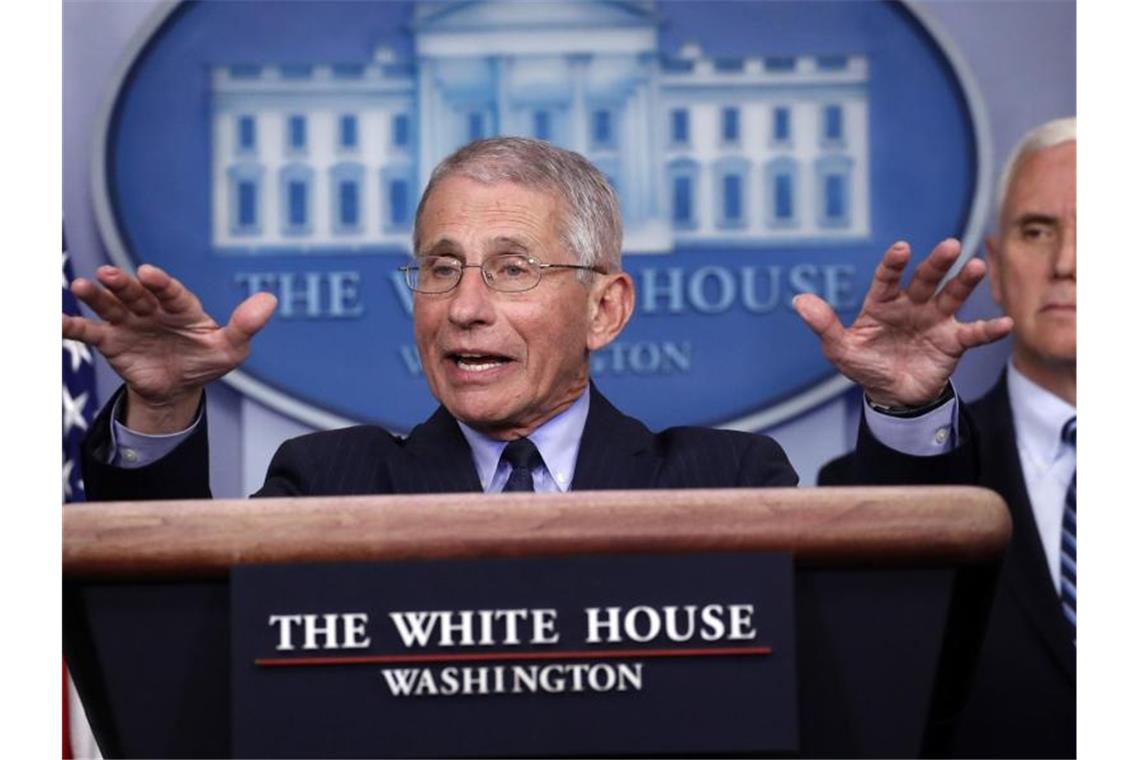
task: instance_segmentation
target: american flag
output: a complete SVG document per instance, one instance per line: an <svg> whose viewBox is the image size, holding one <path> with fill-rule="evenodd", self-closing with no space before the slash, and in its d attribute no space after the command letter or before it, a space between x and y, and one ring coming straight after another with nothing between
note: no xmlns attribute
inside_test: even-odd
<svg viewBox="0 0 1140 760"><path fill-rule="evenodd" d="M80 461L80 445L92 419L96 406L93 359L90 349L81 342L64 339L62 349L62 470L63 502L84 501L85 497ZM86 720L85 714L63 664L63 758L97 758L101 756ZM78 303L67 287L74 276L64 235L62 258L62 310L65 315L80 315Z"/></svg>
<svg viewBox="0 0 1140 760"><path fill-rule="evenodd" d="M62 398L63 502L85 501L85 494L80 468L79 447L91 421L95 407L94 367L91 352L87 345L78 341L64 339L62 349ZM63 298L62 310L65 315L80 315L77 301L67 287L74 277L64 236L62 260Z"/></svg>

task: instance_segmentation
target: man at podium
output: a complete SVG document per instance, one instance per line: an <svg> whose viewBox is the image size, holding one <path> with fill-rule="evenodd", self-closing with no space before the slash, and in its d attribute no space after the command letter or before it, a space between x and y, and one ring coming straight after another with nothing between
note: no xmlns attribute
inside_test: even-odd
<svg viewBox="0 0 1140 760"><path fill-rule="evenodd" d="M429 387L441 407L403 439L370 425L312 434L285 442L274 457L259 496L322 495L472 491L565 491L570 489L792 486L799 480L778 443L760 434L677 427L656 433L615 409L589 382L589 355L613 341L628 323L634 306L634 282L621 268L622 225L616 197L605 176L580 155L537 140L509 137L475 141L436 166L416 213L413 263L402 270L413 295L415 339ZM196 297L166 272L145 264L134 277L112 266L100 267L96 282L77 279L71 288L103 321L64 316L63 335L95 346L125 382L94 423L85 448L84 470L89 500L209 497L203 387L239 365L277 305L272 294L256 293L238 306L224 326L205 313ZM939 437L955 447L957 403L949 378L964 350L1002 338L1012 327L1008 317L962 325L954 315L985 273L984 262L971 259L939 289L961 250L956 240L937 245L903 287L910 246L900 241L885 251L859 316L846 330L823 299L803 293L794 302L799 315L820 338L825 356L866 391L868 424L877 445L861 449L862 465L890 473L894 459L916 453L915 444ZM933 481L959 477L960 469L926 472Z"/></svg>

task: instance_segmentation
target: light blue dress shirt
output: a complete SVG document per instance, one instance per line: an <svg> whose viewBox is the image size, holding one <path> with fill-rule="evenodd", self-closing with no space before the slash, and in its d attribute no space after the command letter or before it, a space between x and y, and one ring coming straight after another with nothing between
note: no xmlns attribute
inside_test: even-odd
<svg viewBox="0 0 1140 760"><path fill-rule="evenodd" d="M1018 451L1027 492L1053 583L1060 594L1060 549L1065 498L1068 485L1076 469L1076 450L1062 441L1061 432L1067 421L1076 415L1075 407L1027 378L1014 367L1011 361L1008 365L1007 383Z"/></svg>
<svg viewBox="0 0 1140 760"><path fill-rule="evenodd" d="M543 458L544 467L533 475L536 492L566 492L573 481L579 447L589 408L589 394L587 390L566 410L537 428L530 436ZM957 397L920 418L902 419L883 414L873 409L864 401L868 425L874 436L886 445L904 453L919 456L935 455L951 450L957 443ZM129 469L145 466L164 456L189 436L201 421L201 415L184 431L167 435L148 435L132 431L118 421L120 408L113 409L111 464ZM506 442L490 438L459 422L461 431L471 447L475 467L485 492L500 492L509 476L509 465L500 465L499 459Z"/></svg>

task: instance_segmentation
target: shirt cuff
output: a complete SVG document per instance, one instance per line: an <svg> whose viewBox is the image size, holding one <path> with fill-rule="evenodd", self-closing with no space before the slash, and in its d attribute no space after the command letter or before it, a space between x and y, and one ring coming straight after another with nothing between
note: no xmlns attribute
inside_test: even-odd
<svg viewBox="0 0 1140 760"><path fill-rule="evenodd" d="M934 456L948 453L956 447L958 442L958 398L956 393L951 400L920 416L909 418L903 418L879 412L872 407L864 394L864 416L870 432L882 444L896 451L913 456Z"/></svg>
<svg viewBox="0 0 1140 760"><path fill-rule="evenodd" d="M111 414L111 448L109 464L126 469L141 468L161 459L172 451L192 434L201 422L202 412L200 408L193 422L185 430L169 434L152 435L133 431L118 421L125 393L116 402Z"/></svg>

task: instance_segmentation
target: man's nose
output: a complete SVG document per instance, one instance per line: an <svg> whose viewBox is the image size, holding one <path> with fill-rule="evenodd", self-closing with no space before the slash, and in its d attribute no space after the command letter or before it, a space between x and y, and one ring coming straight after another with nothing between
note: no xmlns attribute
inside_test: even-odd
<svg viewBox="0 0 1140 760"><path fill-rule="evenodd" d="M1054 267L1054 275L1060 278L1075 277L1077 268L1076 259L1076 224L1069 224L1064 227L1061 238L1060 244L1055 256Z"/></svg>
<svg viewBox="0 0 1140 760"><path fill-rule="evenodd" d="M454 324L465 327L482 323L490 323L494 321L494 306L490 289L483 280L481 270L475 266L463 269L463 274L458 284L451 294L448 313L449 320Z"/></svg>

